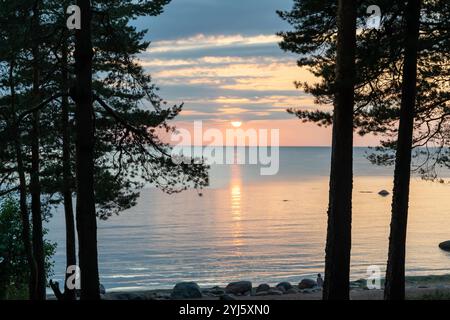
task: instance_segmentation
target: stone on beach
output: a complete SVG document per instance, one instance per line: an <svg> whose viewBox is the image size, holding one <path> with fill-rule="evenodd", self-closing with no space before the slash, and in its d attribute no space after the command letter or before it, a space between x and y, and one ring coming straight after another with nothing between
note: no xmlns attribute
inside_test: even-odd
<svg viewBox="0 0 450 320"><path fill-rule="evenodd" d="M280 290L280 288L283 288L282 291L285 292L293 288L291 284L288 282L282 282L276 285L276 289Z"/></svg>
<svg viewBox="0 0 450 320"><path fill-rule="evenodd" d="M386 190L381 190L378 194L381 196L385 197L391 194Z"/></svg>
<svg viewBox="0 0 450 320"><path fill-rule="evenodd" d="M237 282L229 283L225 290L227 294L228 293L239 295L242 295L252 291L252 283L249 281L241 281Z"/></svg>
<svg viewBox="0 0 450 320"><path fill-rule="evenodd" d="M200 287L194 282L184 282L176 284L171 294L171 298L174 299L191 299L202 298L202 293Z"/></svg>
<svg viewBox="0 0 450 320"><path fill-rule="evenodd" d="M271 289L268 291L268 295L283 295L284 292L280 290L276 289Z"/></svg>
<svg viewBox="0 0 450 320"><path fill-rule="evenodd" d="M270 290L270 286L267 284L260 284L256 289L256 293L262 292L266 292Z"/></svg>
<svg viewBox="0 0 450 320"><path fill-rule="evenodd" d="M292 287L292 288L286 291L285 294L298 294L299 292L296 288Z"/></svg>
<svg viewBox="0 0 450 320"><path fill-rule="evenodd" d="M203 290L203 292L214 296L220 296L224 294L225 294L225 290L217 286L214 287L210 289L207 289Z"/></svg>
<svg viewBox="0 0 450 320"><path fill-rule="evenodd" d="M310 289L316 287L317 285L316 281L311 279L302 279L298 286L301 290L305 289Z"/></svg>
<svg viewBox="0 0 450 320"><path fill-rule="evenodd" d="M439 244L439 248L445 251L450 251L450 240L448 241L446 241Z"/></svg>

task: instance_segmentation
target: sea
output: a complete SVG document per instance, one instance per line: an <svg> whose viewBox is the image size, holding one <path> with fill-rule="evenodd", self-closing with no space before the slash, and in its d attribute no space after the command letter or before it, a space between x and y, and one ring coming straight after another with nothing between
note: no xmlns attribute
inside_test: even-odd
<svg viewBox="0 0 450 320"><path fill-rule="evenodd" d="M327 147L280 147L278 172L273 175L262 175L259 164L212 164L210 171L210 186L202 191L190 190L171 196L149 185L142 190L136 206L104 221L98 221L98 238L100 281L108 291L167 289L182 281L194 281L203 287L222 286L234 281L247 280L256 284L263 283L276 284L283 281L297 283L304 278L314 278L324 270L329 174L331 149ZM365 279L377 269L383 277L386 267L391 205L391 196L382 197L377 193L382 189L391 192L393 183L393 167L370 164L366 157L374 150L367 148L355 148L351 269L351 280ZM450 273L450 254L439 249L438 244L450 239L450 185L426 181L413 174L411 188L406 267L407 275L438 275ZM65 269L65 238L63 209L58 208L46 226L49 231L47 238L57 243L53 279L63 282ZM250 154L251 148L233 148L237 155Z"/></svg>

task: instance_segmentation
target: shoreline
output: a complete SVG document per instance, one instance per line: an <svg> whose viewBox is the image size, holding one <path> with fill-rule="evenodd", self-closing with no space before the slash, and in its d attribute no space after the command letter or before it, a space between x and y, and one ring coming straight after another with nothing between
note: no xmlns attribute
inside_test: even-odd
<svg viewBox="0 0 450 320"><path fill-rule="evenodd" d="M322 294L321 288L316 287L299 289L297 284L292 284L292 289L283 291L278 287L271 287L262 294L256 292L258 284L253 284L250 291L243 293L236 294L228 292L225 287L216 286L211 288L199 288L201 292L201 297L195 297L176 299L172 299L171 295L174 290L170 289L138 290L127 291L113 290L102 295L102 299L107 300L202 300L206 301L211 300L313 300L321 300ZM450 274L446 275L412 276L407 277L405 282L407 299L413 300L422 299L435 299L450 300ZM383 289L368 290L366 287L366 281L362 279L350 283L351 289L350 294L352 300L383 300ZM382 287L384 282L382 279Z"/></svg>

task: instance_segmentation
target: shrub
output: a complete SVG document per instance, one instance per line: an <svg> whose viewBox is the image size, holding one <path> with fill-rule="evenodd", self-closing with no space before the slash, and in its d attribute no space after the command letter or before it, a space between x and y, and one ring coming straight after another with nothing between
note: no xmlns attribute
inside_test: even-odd
<svg viewBox="0 0 450 320"><path fill-rule="evenodd" d="M0 299L26 299L28 296L28 290L29 270L25 251L22 239L22 228L19 205L17 200L13 198L5 198L0 205ZM52 257L57 245L44 239L44 247L46 258L46 268L47 278L52 275L53 263ZM46 229L44 233L48 233Z"/></svg>

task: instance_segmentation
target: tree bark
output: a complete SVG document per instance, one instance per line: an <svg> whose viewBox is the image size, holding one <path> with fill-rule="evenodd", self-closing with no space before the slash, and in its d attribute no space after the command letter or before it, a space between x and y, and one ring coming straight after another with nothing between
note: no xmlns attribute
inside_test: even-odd
<svg viewBox="0 0 450 320"><path fill-rule="evenodd" d="M38 300L46 300L46 281L45 258L43 235L41 204L40 169L40 152L39 148L40 142L40 111L36 110L33 115L31 134L31 143L32 159L30 179L31 206L32 218L32 227L33 251L36 262L37 272L37 284L35 298ZM40 1L35 1L33 8L33 30L35 30L32 41L32 50L33 60L32 64L33 74L33 87L32 92L34 105L38 105L40 101L40 93L39 84L40 80L39 59L39 43L37 38L39 35L39 5Z"/></svg>
<svg viewBox="0 0 450 320"><path fill-rule="evenodd" d="M323 295L323 300L338 300L349 299L350 254L351 250L352 191L353 133L353 120L354 98L356 35L357 0L339 0L337 18L338 26L336 75L332 141L332 150L330 180L327 239L326 245L325 276Z"/></svg>
<svg viewBox="0 0 450 320"><path fill-rule="evenodd" d="M413 138L413 132L417 87L417 65L420 19L421 0L410 0L407 4L405 15L406 20L405 41L405 50L403 74L402 96L398 137L397 145L392 206L392 216L389 243L389 248L384 298L390 300L405 300L405 266L406 244L410 179L411 153Z"/></svg>
<svg viewBox="0 0 450 320"><path fill-rule="evenodd" d="M100 300L97 249L97 233L94 188L94 133L92 79L92 60L93 54L91 38L91 5L89 0L77 0L77 4L81 10L81 30L76 31L75 65L76 73L76 82L74 96L76 104L76 165L77 197L76 214L79 248L79 264L81 271L81 300Z"/></svg>
<svg viewBox="0 0 450 320"><path fill-rule="evenodd" d="M37 279L37 269L34 257L30 234L30 224L27 201L27 188L25 172L23 161L23 156L21 144L21 137L19 124L16 112L16 99L14 79L14 71L13 73L15 63L13 61L10 63L9 80L11 99L11 104L13 119L13 129L14 141L17 165L17 170L19 178L19 201L22 226L22 240L25 251L30 274L29 277L29 298L33 300L36 299Z"/></svg>
<svg viewBox="0 0 450 320"><path fill-rule="evenodd" d="M75 227L72 196L72 175L70 150L71 146L70 141L69 104L68 97L68 62L67 39L66 37L62 47L62 65L61 73L62 75L61 84L64 95L62 98L62 117L61 126L63 141L63 183L62 190L64 202L66 233L66 271L68 267L76 265L76 250ZM67 286L67 282L69 275L66 273L64 288L64 300L76 300L76 294L75 289L69 289Z"/></svg>

